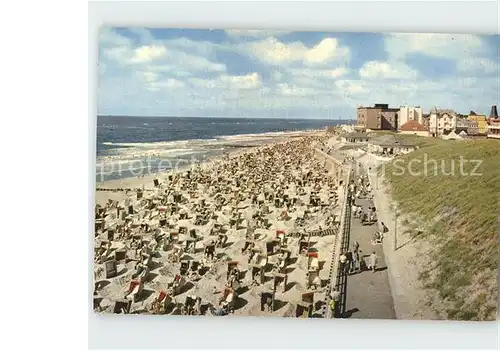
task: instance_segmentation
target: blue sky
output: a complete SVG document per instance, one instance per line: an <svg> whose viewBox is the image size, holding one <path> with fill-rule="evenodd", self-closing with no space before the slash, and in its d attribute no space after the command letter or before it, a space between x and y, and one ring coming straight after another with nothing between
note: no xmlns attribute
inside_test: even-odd
<svg viewBox="0 0 500 351"><path fill-rule="evenodd" d="M258 30L202 30L123 28L102 28L99 40L99 68L98 115L162 116L267 117L314 118L355 118L357 106L388 102L391 106L410 105L422 106L426 112L433 107L454 109L458 112L467 113L471 110L488 113L492 104L500 104L500 36L485 36L457 34L396 34L305 32Z"/></svg>

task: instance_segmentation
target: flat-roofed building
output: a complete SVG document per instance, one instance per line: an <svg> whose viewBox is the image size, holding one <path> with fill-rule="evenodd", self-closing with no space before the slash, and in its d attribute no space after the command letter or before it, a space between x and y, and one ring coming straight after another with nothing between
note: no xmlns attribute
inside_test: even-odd
<svg viewBox="0 0 500 351"><path fill-rule="evenodd" d="M405 154L414 151L417 147L412 143L404 140L393 135L385 135L380 137L372 138L368 143L368 151L372 153L392 156L393 155Z"/></svg>
<svg viewBox="0 0 500 351"><path fill-rule="evenodd" d="M376 104L372 107L364 107L362 106L357 108L357 126L364 127L365 129L378 130L397 130L398 126L399 108L389 108L388 104Z"/></svg>
<svg viewBox="0 0 500 351"><path fill-rule="evenodd" d="M369 141L370 137L367 133L353 132L351 133L346 133L341 136L343 142L352 143L365 143Z"/></svg>

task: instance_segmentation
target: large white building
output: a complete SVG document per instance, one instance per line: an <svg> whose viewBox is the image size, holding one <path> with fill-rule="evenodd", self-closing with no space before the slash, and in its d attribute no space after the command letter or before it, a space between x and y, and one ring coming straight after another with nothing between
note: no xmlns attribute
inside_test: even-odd
<svg viewBox="0 0 500 351"><path fill-rule="evenodd" d="M423 111L421 107L419 106L401 106L400 109L398 119L398 126L401 126L408 122L408 121L413 120L419 123L419 124L423 124Z"/></svg>

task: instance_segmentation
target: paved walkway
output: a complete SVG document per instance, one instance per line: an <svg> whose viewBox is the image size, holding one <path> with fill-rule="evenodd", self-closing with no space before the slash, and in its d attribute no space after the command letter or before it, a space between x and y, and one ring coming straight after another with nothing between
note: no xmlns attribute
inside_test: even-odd
<svg viewBox="0 0 500 351"><path fill-rule="evenodd" d="M370 226L362 226L360 219L351 217L351 232L349 242L349 247L352 248L353 243L357 240L360 245L360 249L365 257L365 262L368 263L368 257L374 250L378 258L378 270L374 273L371 271L366 271L348 276L347 281L346 301L344 317L349 318L372 319L396 319L393 300L390 287L386 264L381 244L373 245L372 242L373 234L377 229L377 223ZM369 206L373 206L373 201L364 199L357 199L356 204L363 206L364 211L367 212Z"/></svg>

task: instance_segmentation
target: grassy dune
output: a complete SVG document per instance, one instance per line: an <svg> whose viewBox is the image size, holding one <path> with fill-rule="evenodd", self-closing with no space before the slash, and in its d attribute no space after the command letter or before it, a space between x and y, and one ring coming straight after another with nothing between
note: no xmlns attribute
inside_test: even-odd
<svg viewBox="0 0 500 351"><path fill-rule="evenodd" d="M383 172L391 187L393 200L397 201L409 227L424 227L424 231L414 231L417 240L426 240L432 244L431 263L420 275L427 288L437 291L445 310L444 318L466 320L491 320L496 318L496 309L498 289L499 250L500 180L500 142L493 140L461 141L446 141L438 139L413 136L402 136L418 145L419 149L407 155L398 157L378 172Z"/></svg>

